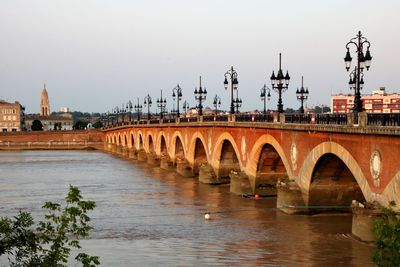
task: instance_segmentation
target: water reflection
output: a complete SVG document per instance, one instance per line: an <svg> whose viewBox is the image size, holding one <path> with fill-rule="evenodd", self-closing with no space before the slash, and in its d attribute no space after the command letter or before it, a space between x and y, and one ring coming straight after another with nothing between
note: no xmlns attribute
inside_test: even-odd
<svg viewBox="0 0 400 267"><path fill-rule="evenodd" d="M198 183L195 179L184 178L158 168L150 168L144 163L128 161L98 152L66 151L37 151L33 152L14 152L0 153L0 214L9 216L18 212L20 208L30 211L39 216L40 208L44 201L60 199L66 192L69 183L80 187L85 197L96 200L97 207L91 214L95 228L90 238L82 243L89 252L100 256L103 266L278 266L335 266L340 264L346 266L365 266L372 265L370 258L372 247L358 242L350 238L351 226L351 217L347 215L303 216L292 216L283 214L275 209L276 199L244 199L229 193L229 186L212 186ZM212 220L204 222L203 215L206 210L211 212ZM0 257L0 266L6 265L7 261L4 257Z"/></svg>

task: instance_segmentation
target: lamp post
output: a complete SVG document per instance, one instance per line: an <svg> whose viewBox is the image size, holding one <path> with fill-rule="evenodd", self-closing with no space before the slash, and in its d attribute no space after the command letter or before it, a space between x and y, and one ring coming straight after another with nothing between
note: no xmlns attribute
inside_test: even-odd
<svg viewBox="0 0 400 267"><path fill-rule="evenodd" d="M139 101L139 98L137 98L138 102L137 100L137 104L134 105L135 110L137 113L137 120L140 121L140 113L142 110L142 106Z"/></svg>
<svg viewBox="0 0 400 267"><path fill-rule="evenodd" d="M186 117L186 114L189 109L189 103L185 100L183 103L184 117Z"/></svg>
<svg viewBox="0 0 400 267"><path fill-rule="evenodd" d="M238 95L238 91L236 91L237 93L236 99L233 100L233 102L236 114L237 113L239 113L239 109L242 105L242 101L241 97L239 100Z"/></svg>
<svg viewBox="0 0 400 267"><path fill-rule="evenodd" d="M290 77L287 70L286 76L285 74L284 76L281 67L281 52L279 55L279 69L276 76L275 75L274 70L271 76L271 81L272 87L275 92L278 92L279 97L278 98L278 103L277 108L279 113L283 113L284 112L283 108L282 99L282 92L286 91L288 88Z"/></svg>
<svg viewBox="0 0 400 267"><path fill-rule="evenodd" d="M269 101L271 96L270 91L270 90L264 83L264 86L259 90L261 90L260 97L264 104L263 111L264 117L267 113L266 107L266 103L267 99Z"/></svg>
<svg viewBox="0 0 400 267"><path fill-rule="evenodd" d="M123 103L121 106L120 113L121 111L121 115L122 123L124 123L125 112L124 105Z"/></svg>
<svg viewBox="0 0 400 267"><path fill-rule="evenodd" d="M304 101L308 99L309 92L307 87L306 90L303 85L303 75L302 77L302 84L300 90L297 87L296 93L297 99L301 102L301 106L299 110L300 113L303 114L304 114L304 109L303 105Z"/></svg>
<svg viewBox="0 0 400 267"><path fill-rule="evenodd" d="M213 102L213 104L215 108L215 114L217 117L218 113L218 107L222 106L221 105L221 98L217 95L215 95Z"/></svg>
<svg viewBox="0 0 400 267"><path fill-rule="evenodd" d="M179 118L179 101L181 100L182 96L182 90L180 86L179 87L179 83L174 89L173 87L173 92L172 96L174 101L176 100L177 102L176 117Z"/></svg>
<svg viewBox="0 0 400 267"><path fill-rule="evenodd" d="M117 105L115 109L114 108L114 112L116 115L116 124L118 124L118 117L119 109Z"/></svg>
<svg viewBox="0 0 400 267"><path fill-rule="evenodd" d="M130 99L126 105L126 109L128 113L129 111L129 122L131 122L131 112L133 108L132 101L131 103Z"/></svg>
<svg viewBox="0 0 400 267"><path fill-rule="evenodd" d="M207 91L205 87L203 91L203 89L201 83L201 75L200 78L200 82L199 89L198 91L196 87L194 93L195 94L195 98L199 103L197 107L198 107L198 112L199 116L202 116L203 114L202 112L203 108L202 103L205 99L206 100Z"/></svg>
<svg viewBox="0 0 400 267"><path fill-rule="evenodd" d="M147 106L147 119L149 120L151 119L150 108L152 104L152 100L149 94L144 98L144 105Z"/></svg>
<svg viewBox="0 0 400 267"><path fill-rule="evenodd" d="M350 44L352 44L356 47L357 59L357 64L354 69L350 74L350 78L349 83L350 89L355 89L354 108L354 112L362 112L363 110L361 96L361 91L363 87L364 83L363 76L364 76L363 71L365 67L368 72L370 67L372 58L369 49L371 45L369 41L364 37L362 35L360 30L357 35L349 41L346 45L347 51L344 59L345 63L346 70L348 71L350 70L352 58L350 54ZM366 46L366 51L364 56L364 46Z"/></svg>
<svg viewBox="0 0 400 267"><path fill-rule="evenodd" d="M225 90L229 89L228 88L228 82L227 77L231 78L230 79L231 85L231 101L230 110L230 114L234 114L235 113L234 98L233 94L233 90L238 90L238 86L237 73L233 68L233 66L223 75L225 76L224 85Z"/></svg>
<svg viewBox="0 0 400 267"><path fill-rule="evenodd" d="M157 107L160 108L160 119L163 119L163 115L165 111L166 103L167 103L165 98L162 97L162 89L161 92L161 96L158 100L157 98Z"/></svg>

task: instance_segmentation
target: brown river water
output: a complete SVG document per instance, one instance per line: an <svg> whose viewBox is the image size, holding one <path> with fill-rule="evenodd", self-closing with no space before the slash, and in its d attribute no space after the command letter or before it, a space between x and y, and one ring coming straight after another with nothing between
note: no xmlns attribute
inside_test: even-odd
<svg viewBox="0 0 400 267"><path fill-rule="evenodd" d="M19 209L30 211L36 216L40 216L42 204L46 201L58 201L64 197L70 184L78 186L81 190L84 197L96 201L97 207L90 215L95 228L88 239L80 241L86 252L100 256L101 266L364 266L373 266L370 257L374 248L351 237L351 215L346 214L307 216L287 215L275 209L277 198L255 199L244 198L229 193L229 185L213 186L198 183L197 179L181 177L175 173L149 167L144 163L122 159L102 152L78 151L27 151L23 152L0 152L0 216L11 216L17 214ZM8 266L7 256L0 256L0 266ZM205 222L203 214L207 211L211 212L211 220ZM72 260L70 266L78 266Z"/></svg>

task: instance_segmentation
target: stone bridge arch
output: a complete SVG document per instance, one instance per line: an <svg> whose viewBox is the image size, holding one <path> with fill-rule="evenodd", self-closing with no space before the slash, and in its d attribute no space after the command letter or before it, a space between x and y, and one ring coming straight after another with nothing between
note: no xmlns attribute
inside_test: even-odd
<svg viewBox="0 0 400 267"><path fill-rule="evenodd" d="M368 182L356 160L354 158L344 147L337 143L329 141L327 142L321 143L312 149L304 160L296 181L303 193L304 202L307 205L311 204L312 198L310 198L310 188L312 194L315 190L312 186L313 177L316 177L318 168L326 168L320 170L325 173L321 175L324 176L330 175L326 169L331 163L331 167L343 168L344 173L348 171L344 168L348 169L362 193L363 198L369 202L374 200L374 197L370 188ZM337 203L343 203L344 192L338 192L337 193L326 191L331 196L325 196L325 198L337 198ZM341 161L344 165L337 166ZM330 204L333 202L326 202Z"/></svg>
<svg viewBox="0 0 400 267"><path fill-rule="evenodd" d="M184 140L182 135L180 131L175 131L173 135L172 136L170 146L170 156L173 161L175 161L179 158L185 159L186 157L186 147L183 140Z"/></svg>
<svg viewBox="0 0 400 267"><path fill-rule="evenodd" d="M130 130L129 137L129 148L135 148L135 142L133 129L131 132Z"/></svg>
<svg viewBox="0 0 400 267"><path fill-rule="evenodd" d="M276 184L278 180L283 180L294 175L290 164L286 156L282 147L274 137L268 134L266 134L259 137L254 144L250 152L250 156L246 168L246 173L249 177L251 188L253 188L253 192L262 195L272 195L276 194Z"/></svg>
<svg viewBox="0 0 400 267"><path fill-rule="evenodd" d="M158 134L155 148L156 154L160 156L167 156L169 155L168 150L168 145L165 132L164 131L160 131Z"/></svg>
<svg viewBox="0 0 400 267"><path fill-rule="evenodd" d="M136 146L137 145L136 149L139 150L144 150L144 144L143 135L142 131L139 130L137 133L137 142Z"/></svg>
<svg viewBox="0 0 400 267"><path fill-rule="evenodd" d="M237 145L232 135L227 132L220 134L220 135L215 143L215 146L213 151L212 162L212 166L215 172L219 178L224 177L229 177L230 172L233 171L240 172L243 168L243 166L240 153Z"/></svg>
<svg viewBox="0 0 400 267"><path fill-rule="evenodd" d="M191 163L193 170L193 172L196 176L199 172L199 166L210 162L210 156L208 152L209 150L204 136L198 131L193 134L189 144L189 146L187 154L187 159L189 163L190 165Z"/></svg>
<svg viewBox="0 0 400 267"><path fill-rule="evenodd" d="M153 134L150 132L147 133L147 138L146 138L147 140L146 145L147 149L147 153L154 153L155 151L154 145L154 141Z"/></svg>
<svg viewBox="0 0 400 267"><path fill-rule="evenodd" d="M396 173L396 174L387 185L384 190L382 194L376 197L380 196L380 199L377 199L380 203L386 206L392 201L395 201L396 205L395 209L400 212L400 171Z"/></svg>

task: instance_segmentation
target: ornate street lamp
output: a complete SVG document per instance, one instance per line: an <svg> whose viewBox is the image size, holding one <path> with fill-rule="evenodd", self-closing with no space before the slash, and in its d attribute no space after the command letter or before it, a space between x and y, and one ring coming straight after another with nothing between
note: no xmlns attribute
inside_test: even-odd
<svg viewBox="0 0 400 267"><path fill-rule="evenodd" d="M264 85L261 89L260 97L264 104L263 111L264 117L267 113L266 107L266 103L267 99L269 101L271 97L270 90L265 84Z"/></svg>
<svg viewBox="0 0 400 267"><path fill-rule="evenodd" d="M189 103L185 100L183 103L184 116L186 117L186 114L189 109Z"/></svg>
<svg viewBox="0 0 400 267"><path fill-rule="evenodd" d="M124 105L123 103L121 106L121 107L120 111L122 120L122 123L124 123L125 112Z"/></svg>
<svg viewBox="0 0 400 267"><path fill-rule="evenodd" d="M352 57L351 57L349 48L350 44L354 44L356 48L357 58L357 65L354 69L350 74L349 87L355 90L354 107L354 112L361 112L363 111L361 95L361 91L363 87L364 83L363 76L364 76L363 71L365 67L368 72L370 67L372 58L370 52L369 48L371 47L370 42L366 38L361 35L361 31L359 31L357 35L349 41L346 45L347 51L344 59L345 63L346 70L349 71L351 66ZM366 51L364 56L364 46L366 46Z"/></svg>
<svg viewBox="0 0 400 267"><path fill-rule="evenodd" d="M274 70L271 76L271 81L272 87L275 92L278 92L279 97L278 98L278 103L277 108L279 113L283 113L284 112L283 108L282 99L282 92L286 91L288 88L290 77L287 70L286 76L285 74L284 76L281 67L281 52L279 55L279 69L276 76L275 75Z"/></svg>
<svg viewBox="0 0 400 267"><path fill-rule="evenodd" d="M238 95L238 91L236 91L237 93L236 99L233 100L233 102L236 114L237 113L239 113L239 109L242 105L242 101L241 97L239 100Z"/></svg>
<svg viewBox="0 0 400 267"><path fill-rule="evenodd" d="M198 91L196 87L194 93L195 94L195 98L199 103L197 107L198 109L198 115L201 116L204 114L202 112L203 108L202 103L205 99L206 100L207 91L205 87L203 91L203 89L201 85L201 75L200 78L200 82L199 89Z"/></svg>
<svg viewBox="0 0 400 267"><path fill-rule="evenodd" d="M213 101L213 105L215 109L215 114L217 117L218 113L218 107L222 106L221 105L221 98L217 95L216 94Z"/></svg>
<svg viewBox="0 0 400 267"><path fill-rule="evenodd" d="M165 111L166 103L167 103L166 99L162 97L162 89L161 92L161 96L158 100L157 98L157 107L160 108L160 119L163 119L163 115Z"/></svg>
<svg viewBox="0 0 400 267"><path fill-rule="evenodd" d="M179 87L179 83L174 89L173 87L173 92L172 96L174 101L176 100L177 102L176 117L179 118L179 101L181 100L182 96L182 90L180 86Z"/></svg>
<svg viewBox="0 0 400 267"><path fill-rule="evenodd" d="M142 110L142 106L139 101L139 98L137 98L138 102L137 100L137 104L134 105L135 110L137 113L137 120L140 121L140 113Z"/></svg>
<svg viewBox="0 0 400 267"><path fill-rule="evenodd" d="M115 109L114 108L114 113L116 116L116 124L118 124L118 119L119 109L117 105Z"/></svg>
<svg viewBox="0 0 400 267"><path fill-rule="evenodd" d="M152 100L149 94L144 98L144 105L147 106L147 119L149 120L151 119L150 108L152 104Z"/></svg>
<svg viewBox="0 0 400 267"><path fill-rule="evenodd" d="M303 85L303 75L302 77L302 84L300 90L297 87L296 93L297 99L301 102L301 106L299 110L300 113L303 114L304 114L304 111L303 102L308 99L309 92L307 87L306 90Z"/></svg>
<svg viewBox="0 0 400 267"><path fill-rule="evenodd" d="M230 110L230 114L234 114L235 113L234 98L233 94L233 90L238 90L238 86L237 73L233 68L233 66L223 75L225 76L224 85L225 90L229 89L228 88L228 82L227 77L231 78L230 79L231 85L231 101Z"/></svg>
<svg viewBox="0 0 400 267"><path fill-rule="evenodd" d="M126 109L128 113L129 111L129 122L131 122L131 112L133 108L132 101L131 103L130 99L126 105Z"/></svg>

